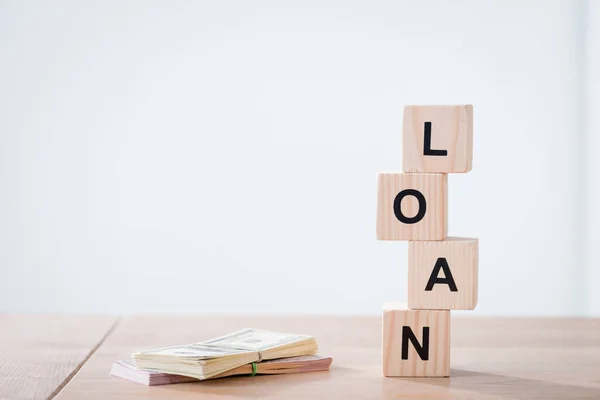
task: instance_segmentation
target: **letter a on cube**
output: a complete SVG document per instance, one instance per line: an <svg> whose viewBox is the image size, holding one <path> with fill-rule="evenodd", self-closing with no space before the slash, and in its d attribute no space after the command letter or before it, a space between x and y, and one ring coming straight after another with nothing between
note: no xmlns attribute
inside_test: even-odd
<svg viewBox="0 0 600 400"><path fill-rule="evenodd" d="M413 309L469 310L476 308L478 297L478 239L450 237L443 241L415 241L409 242L408 251L408 308Z"/></svg>
<svg viewBox="0 0 600 400"><path fill-rule="evenodd" d="M444 240L447 236L447 174L427 174L416 173L412 174L392 173L380 173L378 179L377 240Z"/></svg>
<svg viewBox="0 0 600 400"><path fill-rule="evenodd" d="M450 312L443 310L407 310L405 306L394 303L384 304L383 311L382 370L384 376L389 377L448 377L450 372Z"/></svg>
<svg viewBox="0 0 600 400"><path fill-rule="evenodd" d="M468 172L472 169L473 147L473 105L451 105L449 106L408 106L404 107L403 124L403 172L458 173Z"/></svg>

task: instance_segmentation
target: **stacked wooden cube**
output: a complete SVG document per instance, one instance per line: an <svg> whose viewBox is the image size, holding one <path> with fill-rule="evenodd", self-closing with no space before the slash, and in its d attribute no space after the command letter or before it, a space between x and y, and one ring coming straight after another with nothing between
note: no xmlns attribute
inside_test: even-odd
<svg viewBox="0 0 600 400"><path fill-rule="evenodd" d="M450 372L450 310L473 310L477 304L478 282L478 238L448 237L448 173L464 173L471 170L473 142L473 109L471 105L449 106L406 106L403 117L403 173L379 173L378 181L377 239L382 240L408 241L408 307L392 303L384 306L383 318L382 368L384 376L409 377L447 377Z"/></svg>

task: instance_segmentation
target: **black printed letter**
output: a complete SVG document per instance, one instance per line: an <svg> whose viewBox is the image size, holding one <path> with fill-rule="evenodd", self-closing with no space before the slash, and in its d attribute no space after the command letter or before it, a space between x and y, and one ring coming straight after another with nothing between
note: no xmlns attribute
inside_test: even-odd
<svg viewBox="0 0 600 400"><path fill-rule="evenodd" d="M457 292L458 290L454 280L448 264L446 258L438 258L426 286L425 291L431 291L434 285L439 283L442 284L447 284L452 292ZM441 268L443 269L445 277L443 278L438 277Z"/></svg>
<svg viewBox="0 0 600 400"><path fill-rule="evenodd" d="M418 222L425 216L426 210L426 202L425 198L422 193L414 189L405 189L399 193L395 198L393 206L394 213L397 219L403 223L409 224L413 224ZM413 218L409 218L404 215L401 210L401 202L404 197L411 195L417 198L419 205L419 209L417 213Z"/></svg>
<svg viewBox="0 0 600 400"><path fill-rule="evenodd" d="M431 130L432 122L424 122L424 155L435 156L447 156L447 150L441 150L431 149Z"/></svg>
<svg viewBox="0 0 600 400"><path fill-rule="evenodd" d="M421 359L422 360L428 360L429 350L429 327L423 327L423 342L422 347L419 343L415 335L412 331L410 327L406 326L402 326L402 339L401 356L402 360L408 360L408 344L409 339Z"/></svg>

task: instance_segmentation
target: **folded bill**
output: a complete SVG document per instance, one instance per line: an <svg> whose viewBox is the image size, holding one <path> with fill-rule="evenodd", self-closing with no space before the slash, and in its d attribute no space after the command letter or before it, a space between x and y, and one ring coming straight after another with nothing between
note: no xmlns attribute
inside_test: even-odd
<svg viewBox="0 0 600 400"><path fill-rule="evenodd" d="M308 355L263 361L259 363L254 363L243 365L215 376L208 379L213 379L237 375L281 374L323 371L328 370L332 362L332 358L318 355ZM149 386L191 382L195 382L199 380L188 376L176 375L154 371L150 371L137 369L134 360L120 360L114 362L111 371L111 375Z"/></svg>
<svg viewBox="0 0 600 400"><path fill-rule="evenodd" d="M132 356L138 369L160 372L191 377L201 380L208 379L238 367L255 362L274 359L315 354L318 348L314 336L281 333L248 328L223 336L198 343L143 351L135 353Z"/></svg>

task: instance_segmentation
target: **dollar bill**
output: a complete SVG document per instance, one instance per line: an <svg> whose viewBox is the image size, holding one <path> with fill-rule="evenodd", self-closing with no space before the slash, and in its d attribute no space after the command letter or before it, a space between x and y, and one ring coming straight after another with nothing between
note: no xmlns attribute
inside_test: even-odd
<svg viewBox="0 0 600 400"><path fill-rule="evenodd" d="M250 328L248 328L227 335L201 342L204 345L218 346L220 348L248 350L249 351L262 351L271 348L273 348L311 338L311 336L305 335L290 334L267 331Z"/></svg>
<svg viewBox="0 0 600 400"><path fill-rule="evenodd" d="M236 349L229 347L220 347L208 345L204 345L200 343L197 344L183 345L144 351L142 351L136 354L138 358L146 355L159 356L169 356L189 358L200 359L209 359L242 353L252 350Z"/></svg>
<svg viewBox="0 0 600 400"><path fill-rule="evenodd" d="M329 369L332 361L332 357L325 357L317 355L302 356L276 359L261 362L254 365L246 364L215 376L209 379L220 378L237 375L245 375L249 376L269 374L287 374L325 371ZM154 371L150 371L137 369L133 360L119 360L114 362L111 371L111 375L149 386L162 385L181 383L197 382L198 379L186 376L177 375Z"/></svg>
<svg viewBox="0 0 600 400"><path fill-rule="evenodd" d="M137 352L132 355L137 367L148 370L194 377L198 379L207 379L248 363L257 362L264 360L315 354L318 348L313 336L274 332L250 328L246 328L223 336L197 343L168 347Z"/></svg>

